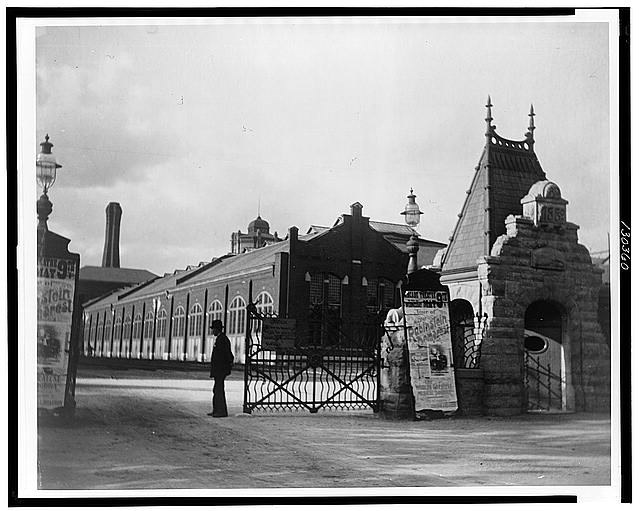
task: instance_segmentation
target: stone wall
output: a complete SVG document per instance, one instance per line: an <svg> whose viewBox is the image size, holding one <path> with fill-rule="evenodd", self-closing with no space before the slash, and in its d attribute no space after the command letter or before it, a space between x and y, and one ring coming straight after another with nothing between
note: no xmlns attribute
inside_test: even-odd
<svg viewBox="0 0 640 511"><path fill-rule="evenodd" d="M577 242L577 226L570 223L555 227L536 226L531 218L510 215L506 221L507 233L496 240L490 256L484 257L478 268L478 277L482 284L482 310L488 314L487 328L482 350L482 364L485 380L484 405L488 414L509 415L526 411L523 380L524 372L524 315L529 305L540 300L552 302L563 312L564 321L562 342L567 360L568 408L577 410L600 411L609 409L610 383L609 349L598 323L598 297L601 284L601 271L592 264L587 249Z"/></svg>
<svg viewBox="0 0 640 511"><path fill-rule="evenodd" d="M482 415L484 412L484 369L476 369L456 368L455 373L456 391L458 402L458 413L462 415Z"/></svg>

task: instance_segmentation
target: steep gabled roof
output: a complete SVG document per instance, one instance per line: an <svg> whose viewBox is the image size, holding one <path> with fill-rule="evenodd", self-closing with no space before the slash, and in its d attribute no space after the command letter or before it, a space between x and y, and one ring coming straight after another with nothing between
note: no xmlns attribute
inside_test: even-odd
<svg viewBox="0 0 640 511"><path fill-rule="evenodd" d="M534 151L533 126L533 107L531 107L529 128L525 136L525 140L519 141L511 140L498 136L492 123L490 97L487 106L487 122L486 143L469 189L443 261L443 272L476 267L478 258L484 255L489 255L491 248L498 237L506 232L504 222L507 216L521 214L522 208L520 201L527 193L532 185L538 181L545 179L545 174Z"/></svg>

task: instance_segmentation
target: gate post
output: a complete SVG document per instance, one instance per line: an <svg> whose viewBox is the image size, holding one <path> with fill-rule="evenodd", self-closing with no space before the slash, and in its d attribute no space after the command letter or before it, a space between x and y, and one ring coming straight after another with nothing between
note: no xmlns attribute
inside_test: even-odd
<svg viewBox="0 0 640 511"><path fill-rule="evenodd" d="M246 310L245 348L244 373L244 380L243 385L244 389L243 396L243 413L251 414L251 409L248 405L248 386L251 357L251 335L252 313L254 309L252 293L253 293L253 283L250 279L248 290L248 298Z"/></svg>
<svg viewBox="0 0 640 511"><path fill-rule="evenodd" d="M390 310L384 323L386 332L382 342L382 361L380 394L381 400L381 416L385 418L405 418L438 417L458 409L451 345L448 288L440 283L439 274L426 269L410 272L405 278L402 287L402 308Z"/></svg>
<svg viewBox="0 0 640 511"><path fill-rule="evenodd" d="M405 331L400 310L392 310L385 321L383 336L380 343L381 358L380 365L380 383L379 387L380 399L380 408L379 413L382 418L389 419L410 419L414 417L414 405L410 382L408 350L405 335Z"/></svg>

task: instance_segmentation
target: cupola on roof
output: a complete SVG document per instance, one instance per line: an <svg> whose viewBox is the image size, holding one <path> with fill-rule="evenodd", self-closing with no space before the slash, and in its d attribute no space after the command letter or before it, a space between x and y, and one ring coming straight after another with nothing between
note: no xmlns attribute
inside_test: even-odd
<svg viewBox="0 0 640 511"><path fill-rule="evenodd" d="M249 223L248 228L248 234L252 234L258 231L264 234L269 234L270 225L267 221L263 219L258 215L256 219Z"/></svg>
<svg viewBox="0 0 640 511"><path fill-rule="evenodd" d="M533 184L530 189L527 195L532 198L550 198L557 199L561 198L561 193L559 187L554 183L548 180L542 180Z"/></svg>

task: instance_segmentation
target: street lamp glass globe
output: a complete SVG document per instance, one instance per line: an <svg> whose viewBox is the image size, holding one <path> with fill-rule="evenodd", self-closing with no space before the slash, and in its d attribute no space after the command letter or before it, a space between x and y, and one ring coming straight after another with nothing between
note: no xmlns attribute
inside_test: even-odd
<svg viewBox="0 0 640 511"><path fill-rule="evenodd" d="M49 141L48 133L45 137L45 141L40 144L41 150L36 159L36 176L38 184L43 188L43 193L46 194L48 190L52 187L56 179L57 169L62 167L56 160L54 155L50 152L53 145Z"/></svg>
<svg viewBox="0 0 640 511"><path fill-rule="evenodd" d="M420 221L420 213L418 205L414 203L415 204L408 204L405 213L405 221L408 226L414 227L418 225Z"/></svg>
<svg viewBox="0 0 640 511"><path fill-rule="evenodd" d="M39 154L36 163L36 176L38 184L42 187L45 192L52 187L55 181L58 167L53 156L54 155Z"/></svg>
<svg viewBox="0 0 640 511"><path fill-rule="evenodd" d="M416 227L420 222L420 216L422 213L418 205L415 201L415 195L413 194L413 190L411 190L410 194L407 196L409 200L405 207L405 209L402 214L405 218L405 223L411 227Z"/></svg>

